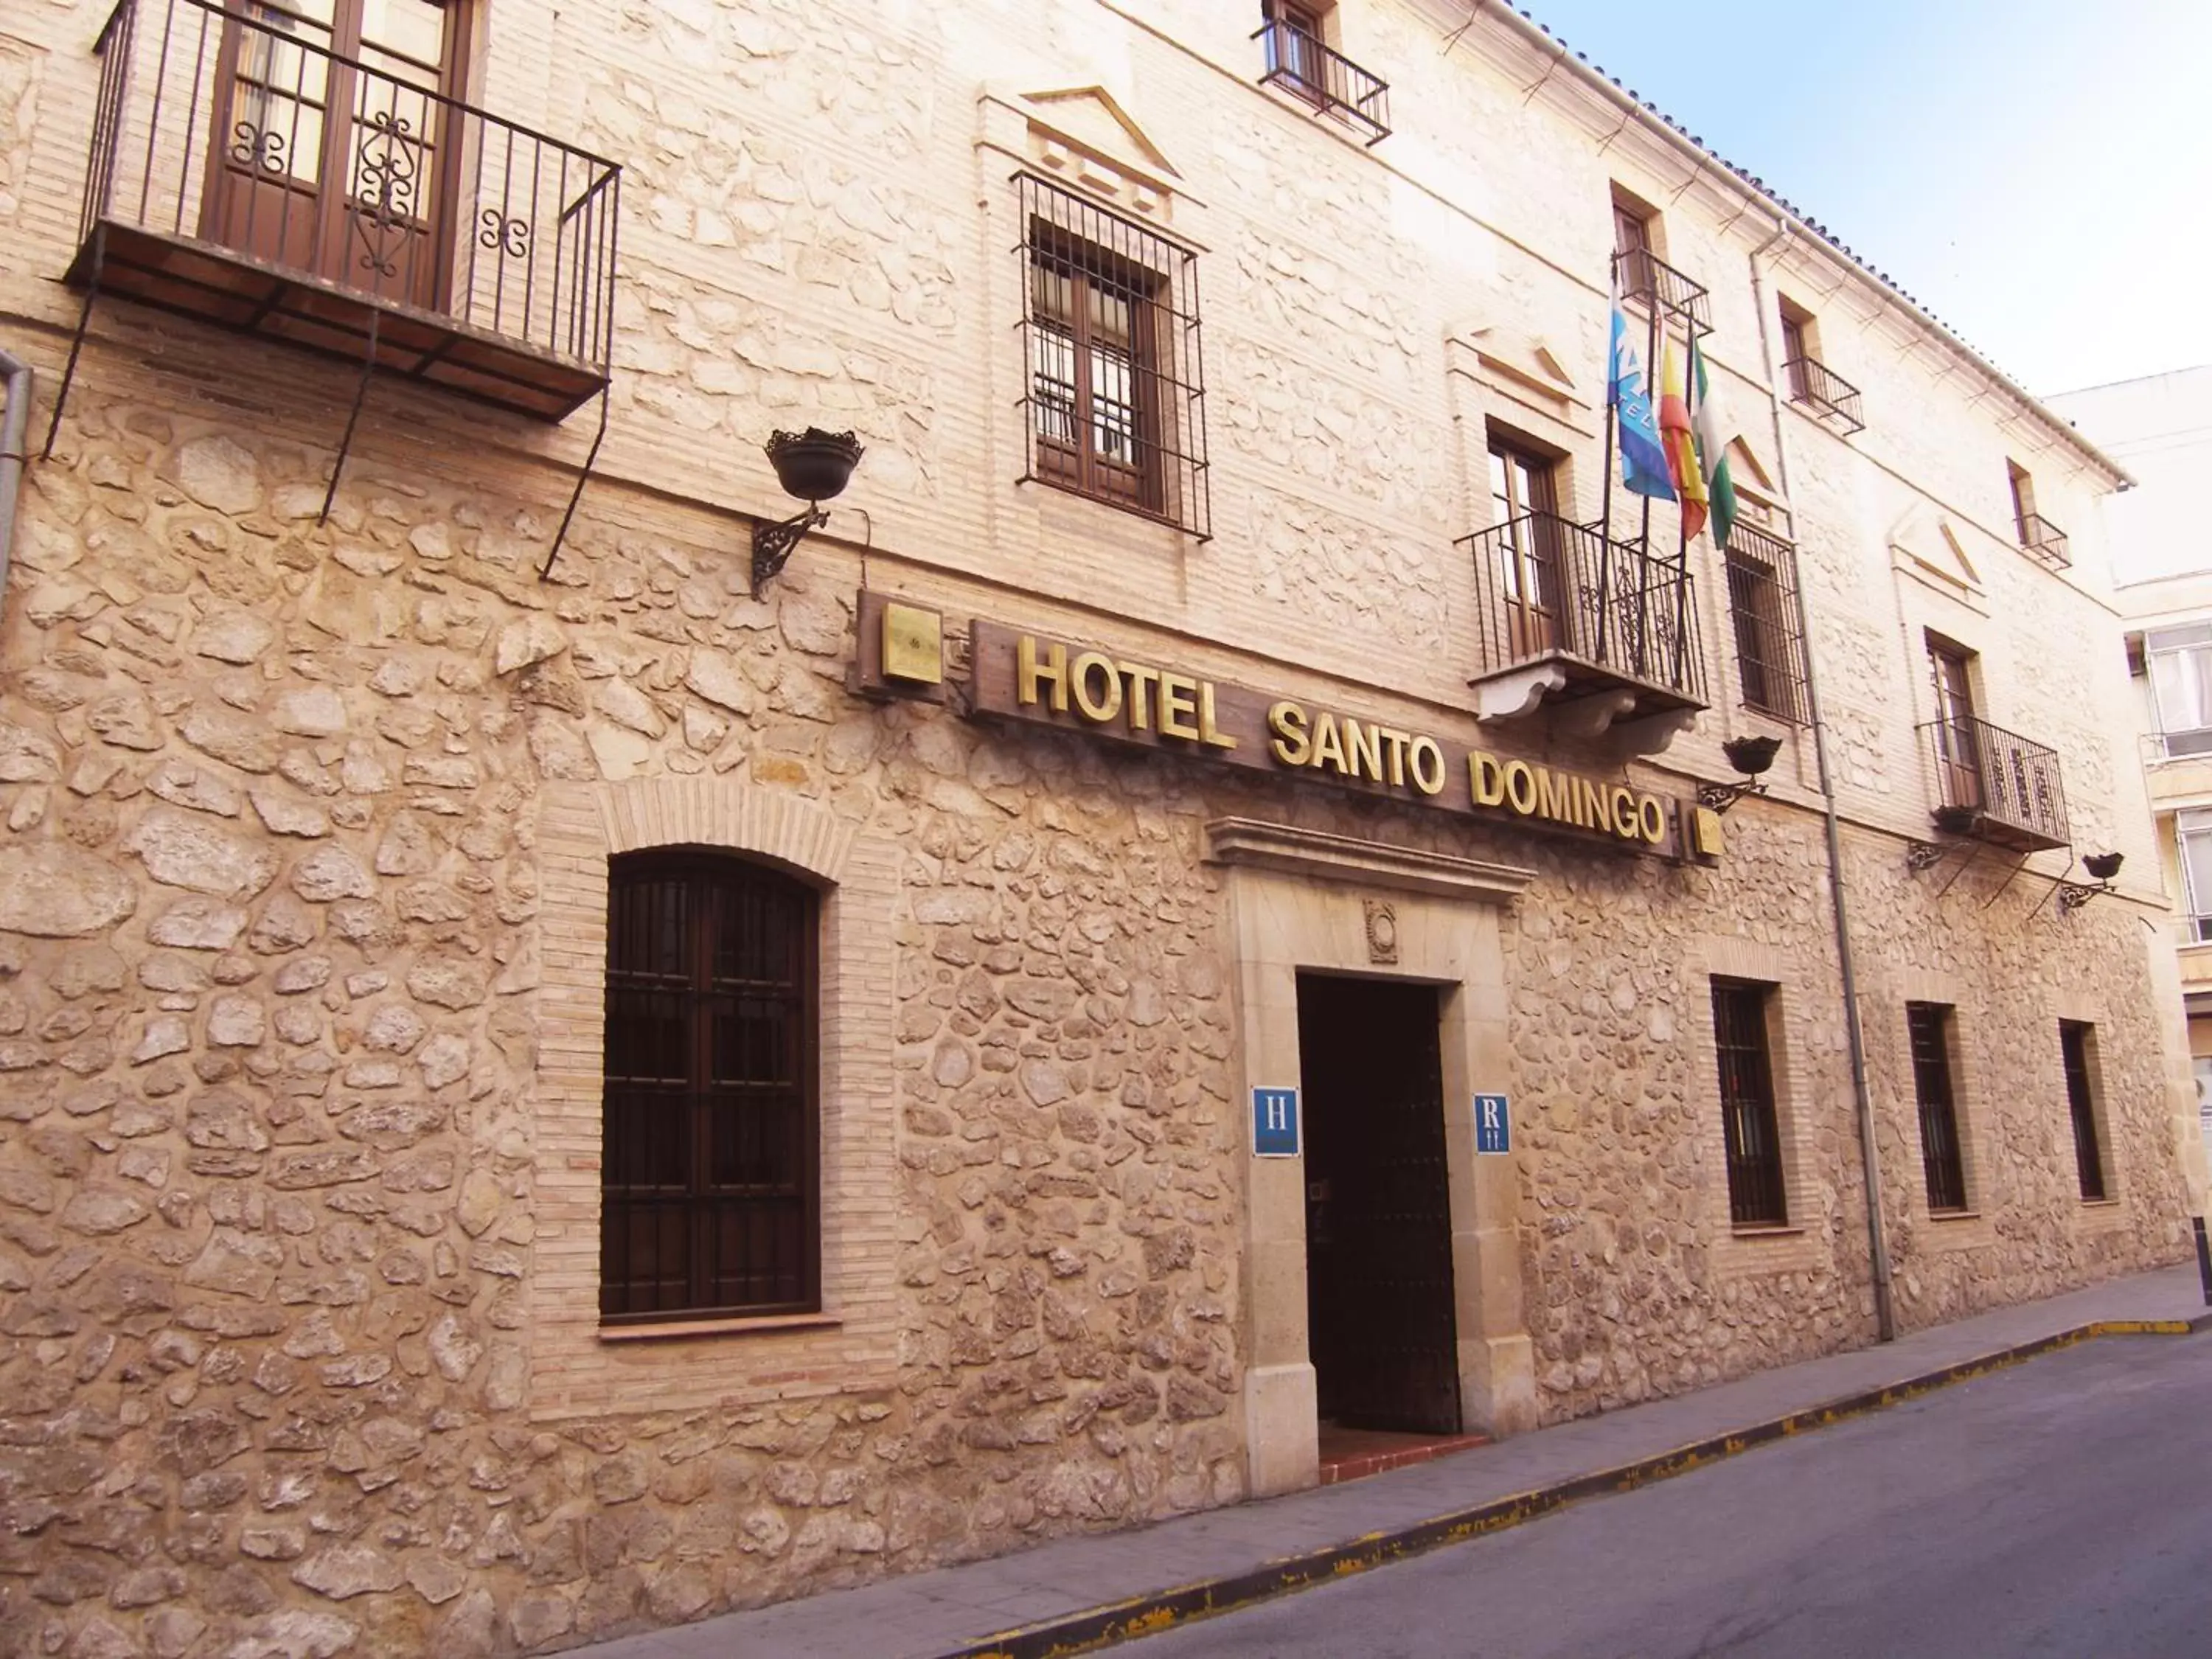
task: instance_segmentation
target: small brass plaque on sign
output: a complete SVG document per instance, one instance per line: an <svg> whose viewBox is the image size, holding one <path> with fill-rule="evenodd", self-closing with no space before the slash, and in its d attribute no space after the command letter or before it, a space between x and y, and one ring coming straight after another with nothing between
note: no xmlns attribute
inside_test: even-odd
<svg viewBox="0 0 2212 1659"><path fill-rule="evenodd" d="M1720 814L1709 808L1699 806L1695 809L1693 833L1693 848L1698 857L1718 860L1724 853L1724 833Z"/></svg>
<svg viewBox="0 0 2212 1659"><path fill-rule="evenodd" d="M938 685L944 678L941 615L936 611L893 601L884 605L882 625L882 672L888 678L915 684Z"/></svg>

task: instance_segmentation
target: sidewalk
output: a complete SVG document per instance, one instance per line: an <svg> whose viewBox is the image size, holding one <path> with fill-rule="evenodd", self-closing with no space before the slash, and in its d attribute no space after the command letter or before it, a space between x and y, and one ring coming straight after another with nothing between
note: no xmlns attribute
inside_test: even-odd
<svg viewBox="0 0 2212 1659"><path fill-rule="evenodd" d="M1683 1396L1616 1411L1384 1474L1119 1532L1062 1539L1017 1553L572 1650L595 1659L1042 1659L1158 1629L1524 1521L1569 1502L1648 1481L2090 1337L2185 1334L2212 1328L2193 1262L1914 1333L1890 1344L1803 1363Z"/></svg>

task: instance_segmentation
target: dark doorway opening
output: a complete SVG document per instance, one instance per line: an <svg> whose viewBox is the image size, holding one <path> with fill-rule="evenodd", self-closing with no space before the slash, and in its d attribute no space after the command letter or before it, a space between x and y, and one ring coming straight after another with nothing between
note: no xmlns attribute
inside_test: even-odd
<svg viewBox="0 0 2212 1659"><path fill-rule="evenodd" d="M1321 1421L1341 1427L1456 1435L1461 1430L1448 1175L1442 1090L1438 999L1436 987L1300 973L1297 978L1299 1035L1304 1110L1310 1352L1316 1368Z"/></svg>

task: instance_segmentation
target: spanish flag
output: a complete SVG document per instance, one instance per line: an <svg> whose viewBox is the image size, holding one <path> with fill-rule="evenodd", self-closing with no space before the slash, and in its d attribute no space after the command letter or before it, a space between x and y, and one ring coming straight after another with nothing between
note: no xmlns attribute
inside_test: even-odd
<svg viewBox="0 0 2212 1659"><path fill-rule="evenodd" d="M1707 518L1707 487L1697 455L1681 359L1670 336L1662 349L1662 387L1659 422L1670 475L1680 507L1684 539L1696 537Z"/></svg>

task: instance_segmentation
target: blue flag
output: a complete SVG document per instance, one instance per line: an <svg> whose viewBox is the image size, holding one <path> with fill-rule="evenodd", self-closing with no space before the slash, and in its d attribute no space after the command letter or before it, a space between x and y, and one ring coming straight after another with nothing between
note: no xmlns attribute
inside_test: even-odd
<svg viewBox="0 0 2212 1659"><path fill-rule="evenodd" d="M1608 402L1614 412L1623 484L1629 491L1670 501L1675 498L1642 357L1622 308L1616 270L1611 296Z"/></svg>

